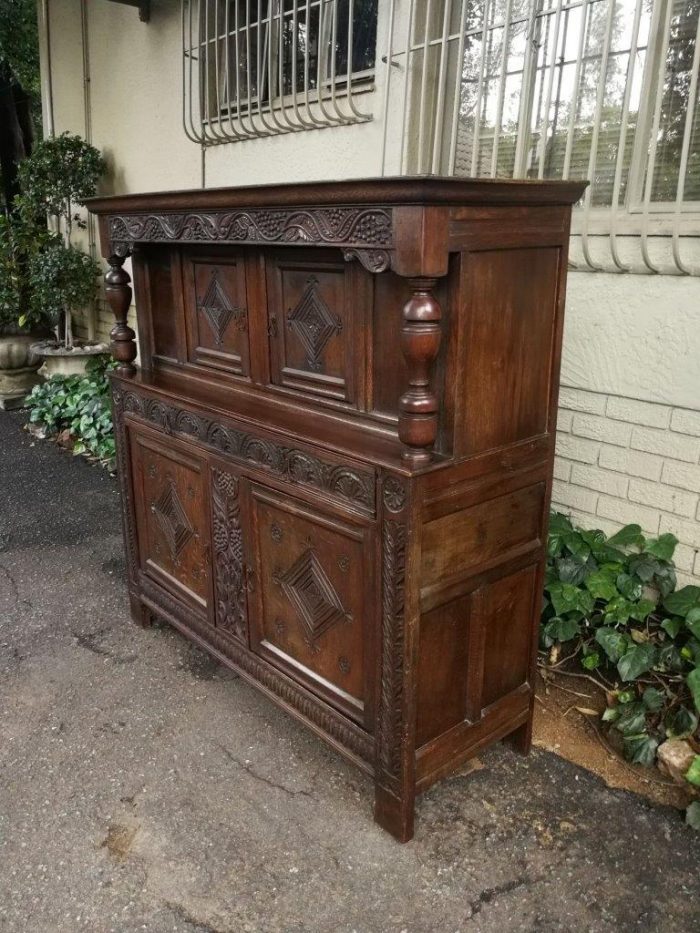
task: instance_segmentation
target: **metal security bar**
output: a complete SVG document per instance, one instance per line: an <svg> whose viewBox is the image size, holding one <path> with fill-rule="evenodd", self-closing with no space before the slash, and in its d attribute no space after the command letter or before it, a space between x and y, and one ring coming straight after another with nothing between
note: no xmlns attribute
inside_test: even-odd
<svg viewBox="0 0 700 933"><path fill-rule="evenodd" d="M376 44L377 0L182 0L183 96L183 121L188 138L206 146L319 128L369 121L373 115L364 111L356 99L358 92L372 87Z"/></svg>
<svg viewBox="0 0 700 933"><path fill-rule="evenodd" d="M399 67L388 69L395 90L386 89L385 100L394 99L398 83L402 92L402 127L385 127L385 140L401 137L398 164L402 173L436 173L494 177L587 178L592 182L574 216L573 264L585 269L700 274L700 114L698 87L700 67L700 0L390 0L387 59ZM391 162L390 146L384 149L384 168ZM393 118L387 105L387 124Z"/></svg>

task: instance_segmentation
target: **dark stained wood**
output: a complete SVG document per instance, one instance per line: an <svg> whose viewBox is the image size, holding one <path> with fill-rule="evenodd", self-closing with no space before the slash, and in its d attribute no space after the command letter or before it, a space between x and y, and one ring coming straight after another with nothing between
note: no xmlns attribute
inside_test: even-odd
<svg viewBox="0 0 700 933"><path fill-rule="evenodd" d="M142 626L162 617L234 670L374 777L376 821L402 842L413 836L415 795L489 743L506 737L523 754L530 748L537 630L551 486L570 206L583 193L580 183L495 182L426 177L129 196L92 201L109 267L106 294L115 313L113 399L131 615ZM135 336L126 323L131 291L122 261L133 252L141 367L134 369Z"/></svg>

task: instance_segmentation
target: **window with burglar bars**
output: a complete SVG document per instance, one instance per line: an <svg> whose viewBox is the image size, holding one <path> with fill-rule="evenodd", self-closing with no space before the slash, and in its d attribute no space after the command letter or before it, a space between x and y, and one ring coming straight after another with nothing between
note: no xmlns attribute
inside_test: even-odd
<svg viewBox="0 0 700 933"><path fill-rule="evenodd" d="M698 74L700 70L700 0L409 0L405 46L396 31L389 41L392 59L405 69L401 171L526 178L588 178L591 182L574 224L585 239L589 232L611 235L615 267L626 267L615 253L614 233L642 235L644 252L647 236L672 235L677 271L689 272L677 254L680 238L700 234L700 108L698 104ZM647 271L660 271L645 257ZM402 0L392 0L392 10L398 10ZM587 256L589 267L599 267Z"/></svg>
<svg viewBox="0 0 700 933"><path fill-rule="evenodd" d="M377 22L377 0L183 0L182 13L184 66L184 119L187 136L206 145L365 121L371 118L356 102L355 94L371 85L374 71Z"/></svg>

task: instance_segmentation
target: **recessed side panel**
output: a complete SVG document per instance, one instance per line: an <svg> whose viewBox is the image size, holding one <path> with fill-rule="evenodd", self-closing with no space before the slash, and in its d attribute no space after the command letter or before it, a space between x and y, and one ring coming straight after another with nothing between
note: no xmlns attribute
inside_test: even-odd
<svg viewBox="0 0 700 933"><path fill-rule="evenodd" d="M534 591L537 574L537 565L532 565L479 588L472 596L471 624L474 629L473 638L480 643L483 665L481 695L476 705L480 707L482 714L495 703L527 682L530 668L533 625Z"/></svg>
<svg viewBox="0 0 700 933"><path fill-rule="evenodd" d="M473 575L480 570L501 562L539 544L545 488L544 483L536 483L456 511L428 522L423 528L421 588L424 592L439 591Z"/></svg>
<svg viewBox="0 0 700 933"><path fill-rule="evenodd" d="M152 352L154 357L173 362L183 358L184 351L183 342L184 325L180 296L176 294L174 279L179 273L177 256L170 247L150 246L140 254L139 260L146 269L145 277L147 292L145 300L149 309L148 320L143 322L152 331ZM137 303L141 302L141 297L137 292Z"/></svg>
<svg viewBox="0 0 700 933"><path fill-rule="evenodd" d="M466 719L468 641L470 610L470 597L466 596L452 601L423 614L420 619L417 688L417 710L416 743L419 747L432 738L445 732Z"/></svg>
<svg viewBox="0 0 700 933"><path fill-rule="evenodd" d="M560 250L554 246L481 251L468 254L464 265L464 334L458 390L457 439L460 454L471 454L514 443L547 432L548 406L554 353Z"/></svg>
<svg viewBox="0 0 700 933"><path fill-rule="evenodd" d="M250 368L248 305L244 257L240 251L227 250L219 254L185 253L183 261L184 289L185 293L189 361L229 372L233 375L249 376Z"/></svg>

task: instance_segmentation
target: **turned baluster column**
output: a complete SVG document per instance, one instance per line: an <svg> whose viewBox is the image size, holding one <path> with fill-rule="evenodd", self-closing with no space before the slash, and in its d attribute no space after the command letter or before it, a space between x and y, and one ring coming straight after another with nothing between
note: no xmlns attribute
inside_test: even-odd
<svg viewBox="0 0 700 933"><path fill-rule="evenodd" d="M437 397L430 385L432 365L438 354L441 334L441 309L431 292L437 280L433 278L410 278L409 282L413 290L412 296L404 307L401 340L402 350L407 363L409 388L399 399L399 438L404 444L403 459L414 465L430 462L437 433Z"/></svg>
<svg viewBox="0 0 700 933"><path fill-rule="evenodd" d="M115 254L109 257L108 261L110 268L104 275L106 297L116 320L115 324L110 333L111 341L111 350L113 357L118 363L117 372L126 375L132 375L137 371L132 361L136 358L137 350L135 339L135 332L127 323L128 310L131 304L132 290L130 286L131 279L129 275L123 268L123 264L126 258Z"/></svg>

